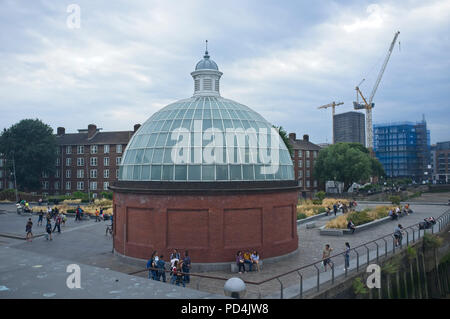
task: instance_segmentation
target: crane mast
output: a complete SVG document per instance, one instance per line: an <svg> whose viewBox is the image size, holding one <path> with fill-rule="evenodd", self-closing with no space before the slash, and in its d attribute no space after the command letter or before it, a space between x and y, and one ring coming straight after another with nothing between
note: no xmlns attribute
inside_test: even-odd
<svg viewBox="0 0 450 319"><path fill-rule="evenodd" d="M359 85L355 88L357 92L357 99L359 94L365 104L360 104L357 102L353 103L355 109L359 109L366 108L366 138L367 144L366 142L368 148L373 149L373 140L372 117L372 110L374 106L372 102L376 92L380 83L388 62L389 60L397 39L400 33L401 32L397 31L392 41L385 59L379 74L373 88L370 96L368 100L365 99L360 89L359 90Z"/></svg>

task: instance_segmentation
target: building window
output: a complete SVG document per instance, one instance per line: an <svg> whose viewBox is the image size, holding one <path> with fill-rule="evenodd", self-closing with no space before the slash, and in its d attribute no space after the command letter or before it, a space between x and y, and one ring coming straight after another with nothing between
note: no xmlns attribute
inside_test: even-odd
<svg viewBox="0 0 450 319"><path fill-rule="evenodd" d="M300 158L300 160L298 160L298 167L301 168L303 167L303 162Z"/></svg>
<svg viewBox="0 0 450 319"><path fill-rule="evenodd" d="M317 180L314 180L314 187L317 188L318 184Z"/></svg>
<svg viewBox="0 0 450 319"><path fill-rule="evenodd" d="M67 182L66 183L66 190L70 190L71 188L71 182L69 181Z"/></svg>
<svg viewBox="0 0 450 319"><path fill-rule="evenodd" d="M77 178L84 178L84 171L83 169L79 169L78 171L77 169Z"/></svg>
<svg viewBox="0 0 450 319"><path fill-rule="evenodd" d="M77 158L77 166L84 166L84 158Z"/></svg>
<svg viewBox="0 0 450 319"><path fill-rule="evenodd" d="M303 155L303 154L302 150L298 150L298 157L302 157Z"/></svg>
<svg viewBox="0 0 450 319"><path fill-rule="evenodd" d="M122 145L116 145L116 153L122 153Z"/></svg>
<svg viewBox="0 0 450 319"><path fill-rule="evenodd" d="M196 79L194 83L195 83L195 91L199 91L200 89L200 80L198 79Z"/></svg>
<svg viewBox="0 0 450 319"><path fill-rule="evenodd" d="M104 176L102 176L106 179L109 178L109 169L105 169L104 172Z"/></svg>
<svg viewBox="0 0 450 319"><path fill-rule="evenodd" d="M310 181L308 180L306 180L306 187L309 188L310 186Z"/></svg>
<svg viewBox="0 0 450 319"><path fill-rule="evenodd" d="M91 154L97 154L98 150L98 146L96 145L91 145L90 150Z"/></svg>
<svg viewBox="0 0 450 319"><path fill-rule="evenodd" d="M55 173L55 177L58 178L60 177L60 170L56 170Z"/></svg>
<svg viewBox="0 0 450 319"><path fill-rule="evenodd" d="M48 172L42 172L42 178L48 178L49 176Z"/></svg>
<svg viewBox="0 0 450 319"><path fill-rule="evenodd" d="M66 166L71 166L72 164L71 158L66 158Z"/></svg>
<svg viewBox="0 0 450 319"><path fill-rule="evenodd" d="M108 190L109 184L109 182L104 182L103 187L103 188L105 191Z"/></svg>
<svg viewBox="0 0 450 319"><path fill-rule="evenodd" d="M90 165L93 166L97 166L97 157L91 157L90 160Z"/></svg>
<svg viewBox="0 0 450 319"><path fill-rule="evenodd" d="M82 182L77 182L77 190L83 190L84 188L84 182L80 181Z"/></svg>
<svg viewBox="0 0 450 319"><path fill-rule="evenodd" d="M60 184L57 180L54 184L54 188L55 190L59 190L60 188Z"/></svg>
<svg viewBox="0 0 450 319"><path fill-rule="evenodd" d="M97 169L91 169L90 172L90 178L97 178Z"/></svg>
<svg viewBox="0 0 450 319"><path fill-rule="evenodd" d="M299 170L298 173L298 175L301 179L303 176L303 170Z"/></svg>
<svg viewBox="0 0 450 319"><path fill-rule="evenodd" d="M116 160L116 165L120 165L121 161L121 157L117 157Z"/></svg>
<svg viewBox="0 0 450 319"><path fill-rule="evenodd" d="M90 185L91 186L90 189L93 190L97 190L97 182L91 182Z"/></svg>
<svg viewBox="0 0 450 319"><path fill-rule="evenodd" d="M77 154L84 154L84 146L80 145L82 146L77 146Z"/></svg>
<svg viewBox="0 0 450 319"><path fill-rule="evenodd" d="M0 189L3 189L3 181L0 181Z"/></svg>
<svg viewBox="0 0 450 319"><path fill-rule="evenodd" d="M0 167L3 167L4 165L4 159L0 159Z"/></svg>
<svg viewBox="0 0 450 319"><path fill-rule="evenodd" d="M109 145L104 145L104 152L105 154L109 153L109 149L110 149Z"/></svg>
<svg viewBox="0 0 450 319"><path fill-rule="evenodd" d="M104 166L109 166L109 157L104 157Z"/></svg>
<svg viewBox="0 0 450 319"><path fill-rule="evenodd" d="M66 177L67 178L71 178L71 170L66 170L66 175L65 173Z"/></svg>
<svg viewBox="0 0 450 319"><path fill-rule="evenodd" d="M309 158L310 156L310 151L306 151L306 157Z"/></svg>
<svg viewBox="0 0 450 319"><path fill-rule="evenodd" d="M203 79L203 90L212 90L212 79Z"/></svg>
<svg viewBox="0 0 450 319"><path fill-rule="evenodd" d="M298 184L300 187L303 187L303 180L301 179L299 179Z"/></svg>
<svg viewBox="0 0 450 319"><path fill-rule="evenodd" d="M47 181L43 181L42 183L42 187L45 191L46 190L49 188L49 182Z"/></svg>
<svg viewBox="0 0 450 319"><path fill-rule="evenodd" d="M3 170L0 170L0 178L3 178Z"/></svg>
<svg viewBox="0 0 450 319"><path fill-rule="evenodd" d="M306 167L309 168L310 168L310 160L306 160Z"/></svg>
<svg viewBox="0 0 450 319"><path fill-rule="evenodd" d="M60 166L61 161L59 157L57 158L56 159L56 166Z"/></svg>
<svg viewBox="0 0 450 319"><path fill-rule="evenodd" d="M306 177L310 178L308 177L310 177L310 172L308 169L306 172Z"/></svg>
<svg viewBox="0 0 450 319"><path fill-rule="evenodd" d="M72 147L70 146L66 146L66 154L71 154L72 152Z"/></svg>

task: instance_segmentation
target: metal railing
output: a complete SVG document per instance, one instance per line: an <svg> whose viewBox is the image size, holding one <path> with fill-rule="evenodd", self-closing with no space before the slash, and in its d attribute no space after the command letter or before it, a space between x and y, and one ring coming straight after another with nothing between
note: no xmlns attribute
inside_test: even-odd
<svg viewBox="0 0 450 319"><path fill-rule="evenodd" d="M378 262L382 257L387 258L390 252L392 255L401 250L416 242L425 235L427 229L422 229L418 223L402 229L404 235L401 239L397 240L393 234L388 234L350 249L349 254L355 255L354 266L347 267L345 264L345 251L336 254L329 257L291 270L282 274L278 275L259 281L242 280L249 286L256 286L258 291L257 298L263 298L261 286L272 281L278 282L280 289L278 294L270 293L263 297L275 298L277 294L282 300L285 296L285 285L282 280L283 277L287 277L291 275L296 274L299 281L298 291L291 292L295 297L302 298L308 293L319 292L324 285L334 284L337 278L347 278L349 270L358 272L364 264L369 265L372 259ZM450 209L434 220L437 222L427 230L431 233L440 232L450 223ZM230 278L207 275L196 273L185 273L181 272L180 275L188 275L199 279L196 288L200 291L200 283L202 279L217 280L224 282ZM336 260L343 257L344 268L342 272L336 271L336 263L332 262L330 265L331 272L322 271L323 263L325 259ZM151 270L162 270L157 268L145 268L128 274L133 275ZM163 270L167 273L171 270ZM292 278L288 279L292 284ZM350 255L350 265L352 260ZM307 279L306 275L310 275Z"/></svg>

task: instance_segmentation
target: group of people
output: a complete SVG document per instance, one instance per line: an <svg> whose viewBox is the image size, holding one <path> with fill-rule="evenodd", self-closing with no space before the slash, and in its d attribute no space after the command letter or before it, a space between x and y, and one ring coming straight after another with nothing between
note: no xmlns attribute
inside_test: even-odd
<svg viewBox="0 0 450 319"><path fill-rule="evenodd" d="M46 218L46 225L45 227L46 233L45 235L47 240L52 240L52 235L56 230L61 234L61 226L65 226L67 220L67 216L63 212L58 210L59 209L55 207L54 209L48 207L46 214L42 209L38 212L38 219L37 226L42 226L43 224L44 214ZM32 229L33 225L32 219L29 218L26 225L26 240L31 242L33 237ZM54 222L54 227L52 224L52 219Z"/></svg>
<svg viewBox="0 0 450 319"><path fill-rule="evenodd" d="M334 267L334 264L331 259L331 253L335 249L331 248L330 244L326 244L323 250L322 255L322 264L326 273L327 269L327 266L332 267ZM345 244L344 258L345 256L344 270L349 268L350 266L350 252L351 250L350 245L347 241Z"/></svg>
<svg viewBox="0 0 450 319"><path fill-rule="evenodd" d="M389 216L390 216L392 220L396 220L400 217L408 215L412 213L412 211L409 207L409 204L407 204L402 208L397 206L395 209L390 209L388 215Z"/></svg>
<svg viewBox="0 0 450 319"><path fill-rule="evenodd" d="M191 259L187 250L185 251L183 259L177 249L174 249L170 256L170 284L174 284L178 286L181 284L183 287L190 282ZM153 280L166 282L166 263L164 260L164 255L158 255L158 251L153 251L151 256L147 263L148 274L148 278Z"/></svg>
<svg viewBox="0 0 450 319"><path fill-rule="evenodd" d="M241 274L246 272L245 265L246 264L248 264L249 272L253 271L253 267L254 265L259 273L260 269L260 257L257 251L255 249L253 252L245 251L246 252L239 251L237 252L236 257L236 263L238 267L238 272Z"/></svg>
<svg viewBox="0 0 450 319"><path fill-rule="evenodd" d="M355 209L357 205L356 201L354 200L350 200L348 206L344 203L340 201L337 201L339 202L333 204L333 208L332 209L329 207L326 208L326 212L327 216L331 215L332 213L336 216L339 211L343 213L344 214L348 212L350 209L350 211Z"/></svg>

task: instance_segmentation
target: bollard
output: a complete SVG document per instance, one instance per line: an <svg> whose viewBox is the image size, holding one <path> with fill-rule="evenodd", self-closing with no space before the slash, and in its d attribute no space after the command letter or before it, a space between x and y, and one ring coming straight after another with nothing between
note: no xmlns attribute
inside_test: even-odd
<svg viewBox="0 0 450 319"><path fill-rule="evenodd" d="M224 289L224 293L226 296L234 298L239 299L243 298L246 294L247 290L244 281L239 278L234 277L229 279L225 282Z"/></svg>

